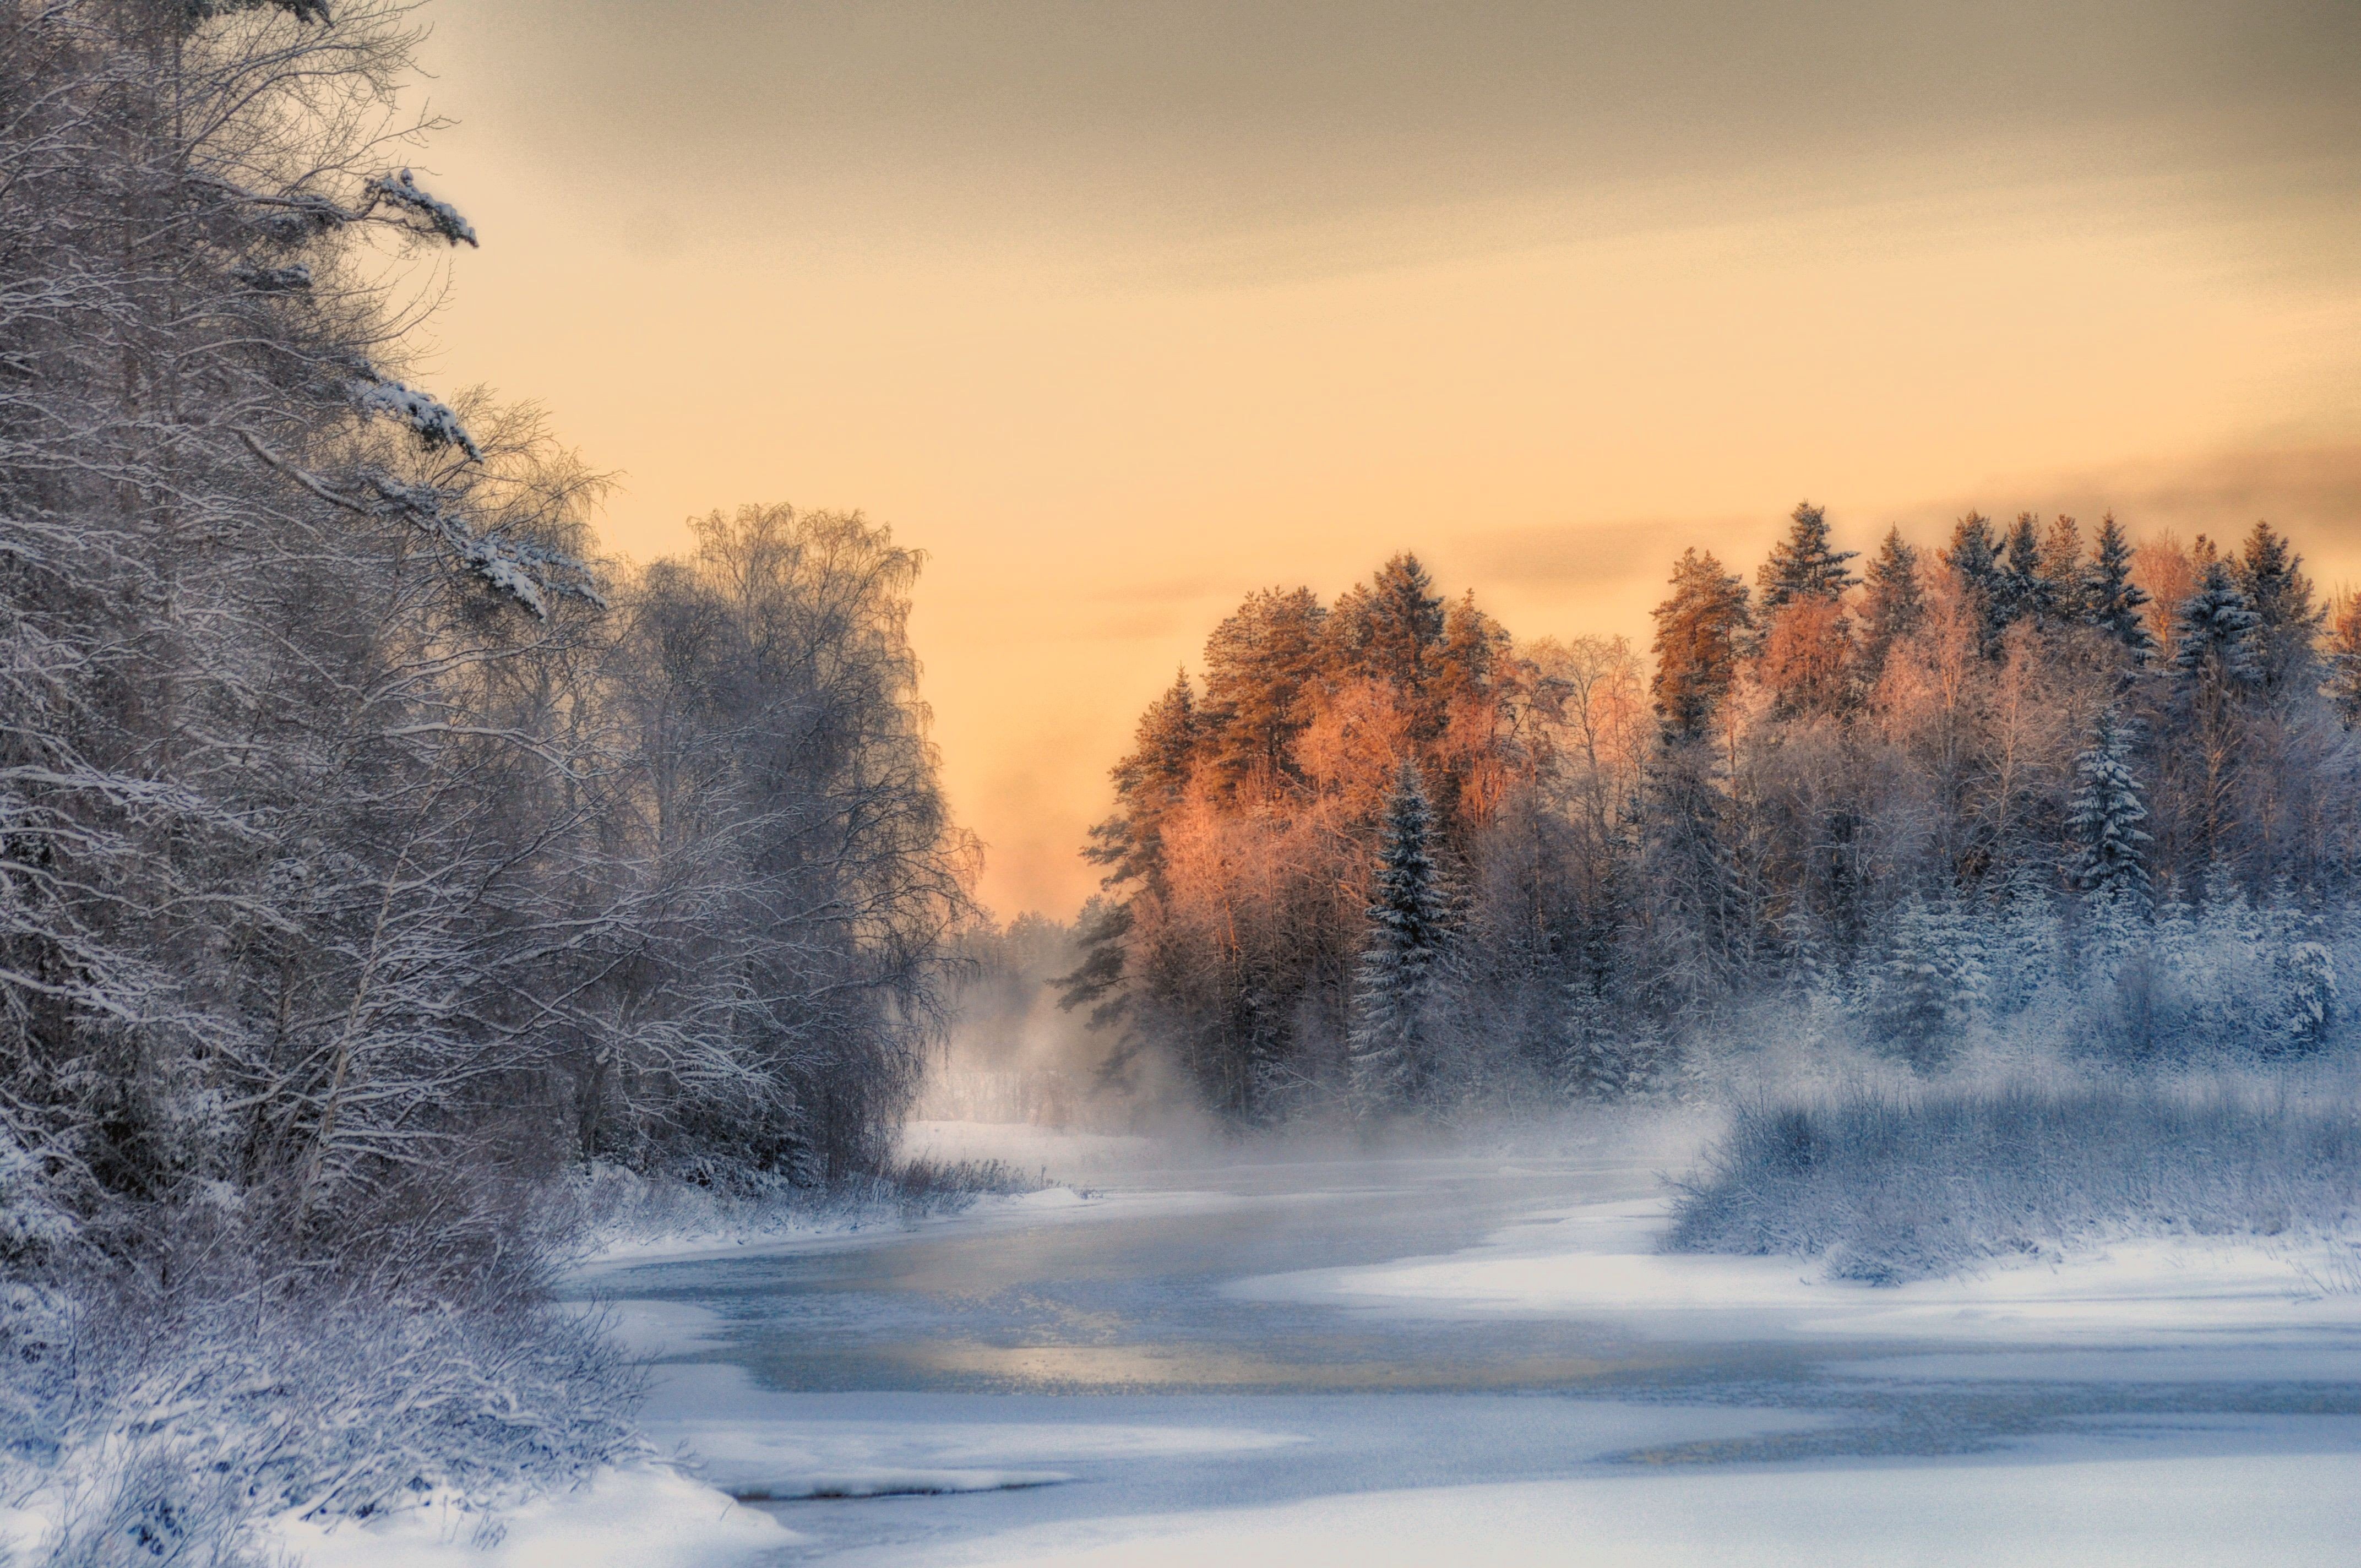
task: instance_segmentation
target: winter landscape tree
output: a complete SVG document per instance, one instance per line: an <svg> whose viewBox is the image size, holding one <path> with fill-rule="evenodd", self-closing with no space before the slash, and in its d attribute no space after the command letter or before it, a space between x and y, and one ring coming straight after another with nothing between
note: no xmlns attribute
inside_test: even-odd
<svg viewBox="0 0 2361 1568"><path fill-rule="evenodd" d="M1143 731L1173 736L1158 773L1188 817L1187 850L1119 868L1073 999L1116 1010L1137 1048L1178 1053L1202 1084L1255 1083L1252 1119L1312 1114L1334 1099L1367 1098L1362 922L1403 756L1429 781L1493 780L1433 795L1433 852L1461 878L1452 962L1438 968L1420 1080L1543 1102L1676 1082L1682 1053L1719 1048L1738 1017L1805 1001L1813 1024L1935 1071L1981 1030L2048 1030L2136 1058L2242 1047L2232 1016L2328 1017L2339 946L2285 924L2206 925L2206 911L2236 896L2272 912L2345 908L2356 841L2356 752L2342 718L2344 658L2283 539L2261 529L2235 561L2165 539L2138 550L2111 514L2086 552L2073 519L2023 516L2003 539L1972 512L1930 560L1892 530L1855 584L1820 508L1797 508L1751 593L1710 554L1685 552L1657 612L1652 724L1633 724L1642 672L1606 643L1454 640L1437 593L1392 566L1345 599L1356 619L1398 601L1400 632L1315 643L1326 621L1308 590L1255 595L1207 645L1230 714L1260 714L1249 773L1271 783L1241 795L1228 739L1182 738L1152 709ZM1137 756L1116 771L1119 813L1099 843L1149 842L1159 809L1136 795ZM1235 653L1284 605L1286 658L1251 667ZM2142 579L2182 587L2159 647ZM2267 624L2281 626L2279 685L2266 681ZM2235 939L2268 960L2195 959ZM2244 999L2227 1012L2190 989L2214 982ZM2248 600L2248 580L2282 609L2269 624ZM1355 646L1399 647L1372 674Z"/></svg>

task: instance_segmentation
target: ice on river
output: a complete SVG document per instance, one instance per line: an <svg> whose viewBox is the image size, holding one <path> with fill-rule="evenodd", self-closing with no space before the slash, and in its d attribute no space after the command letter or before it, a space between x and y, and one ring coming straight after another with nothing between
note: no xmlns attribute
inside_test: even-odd
<svg viewBox="0 0 2361 1568"><path fill-rule="evenodd" d="M651 1363L650 1430L695 1478L662 1506L682 1527L649 1562L1118 1564L1759 1563L2346 1563L2361 1535L2361 1299L2299 1243L2136 1243L1897 1289L1825 1282L1797 1260L1662 1256L1663 1182L1696 1148L1695 1125L1636 1124L1529 1146L1415 1151L1377 1160L1345 1148L1177 1150L1127 1139L1076 1143L1063 1169L1057 1135L951 1126L919 1130L944 1155L1028 1158L1082 1188L904 1230L765 1239L727 1254L609 1260L578 1284ZM750 1517L776 1533L693 1535Z"/></svg>
<svg viewBox="0 0 2361 1568"><path fill-rule="evenodd" d="M2341 1285L2351 1245L2330 1237L2129 1239L2052 1257L2008 1259L1967 1277L1880 1286L1824 1278L1807 1259L1663 1254L1657 1247L1670 1203L1662 1199L1581 1206L1510 1225L1478 1245L1443 1255L1246 1278L1228 1288L1235 1297L1433 1316L1506 1314L1617 1320L1653 1338L1783 1335L1861 1336L2121 1343L2280 1341L2361 1350L2361 1294Z"/></svg>

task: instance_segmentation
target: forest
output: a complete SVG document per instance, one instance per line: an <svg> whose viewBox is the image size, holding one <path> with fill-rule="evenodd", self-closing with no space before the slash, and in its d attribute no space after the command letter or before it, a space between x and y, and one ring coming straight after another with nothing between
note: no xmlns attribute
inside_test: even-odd
<svg viewBox="0 0 2361 1568"><path fill-rule="evenodd" d="M548 1185L590 1159L686 1178L815 1187L879 1173L940 1020L950 932L969 918L972 848L946 815L904 624L921 558L862 517L755 505L694 521L689 552L638 568L596 558L590 523L603 486L525 404L416 385L417 260L477 246L476 228L403 165L421 128L397 100L420 35L406 8L358 0L11 0L0 16L0 1170L4 1444L11 1464L54 1459L83 1498L55 1547L59 1561L193 1560L213 1522L288 1508L363 1516L424 1480L487 1498L630 1452L629 1368L597 1335L544 1307Z"/></svg>
<svg viewBox="0 0 2361 1568"><path fill-rule="evenodd" d="M2024 512L2005 527L1971 512L1931 551L1890 530L1869 560L1834 546L1825 510L1804 502L1752 581L1693 548L1674 563L1649 661L1621 640L1519 641L1466 596L1450 599L1407 553L1324 606L1309 588L1257 590L1208 636L1201 666L1153 701L1113 776L1118 810L1092 832L1105 892L1082 913L1062 1001L1115 1035L1111 1074L1151 1055L1180 1064L1209 1105L1245 1124L1321 1116L1469 1118L1515 1106L1683 1090L1735 1038L1845 1045L1929 1070L2001 1039L2102 1065L2303 1057L2335 1036L2357 847L2355 721L2361 717L2361 602L2323 602L2290 542L2262 521L2231 545Z"/></svg>

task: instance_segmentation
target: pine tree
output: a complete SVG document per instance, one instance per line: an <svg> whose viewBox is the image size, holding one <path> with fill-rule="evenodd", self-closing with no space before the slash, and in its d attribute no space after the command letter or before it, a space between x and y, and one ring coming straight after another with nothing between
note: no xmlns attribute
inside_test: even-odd
<svg viewBox="0 0 2361 1568"><path fill-rule="evenodd" d="M1449 904L1433 854L1433 816L1415 765L1405 760L1387 806L1367 933L1355 980L1349 1047L1354 1101L1363 1115L1420 1103L1434 1073L1429 1052L1427 1014L1441 980L1440 964L1448 936Z"/></svg>
<svg viewBox="0 0 2361 1568"><path fill-rule="evenodd" d="M2042 543L2037 532L2035 513L2021 511L2003 543L2003 559L1997 569L1997 592L1993 606L1993 618L2001 628L2024 620L2045 624L2055 619L2057 605L2052 583L2047 573Z"/></svg>
<svg viewBox="0 0 2361 1568"><path fill-rule="evenodd" d="M2301 570L2302 560L2266 521L2256 523L2234 568L2235 580L2257 618L2255 651L2259 683L2268 694L2291 693L2307 685L2315 659L2314 646L2326 613L2314 600L2313 585Z"/></svg>
<svg viewBox="0 0 2361 1568"><path fill-rule="evenodd" d="M1730 851L1729 801L1714 777L1711 756L1702 745L1664 746L1645 769L1646 795L1642 857L1653 965L1665 996L1675 1006L1694 1012L1730 988L1743 967L1750 942L1740 871Z"/></svg>
<svg viewBox="0 0 2361 1568"><path fill-rule="evenodd" d="M2176 691L2185 695L2202 685L2241 690L2259 685L2263 672L2256 640L2260 622L2227 564L2218 560L2208 562L2196 587L2176 614L2176 639L2170 668Z"/></svg>
<svg viewBox="0 0 2361 1568"><path fill-rule="evenodd" d="M1917 574L1917 552L1902 538L1898 527L1893 527L1867 569L1861 605L1861 639L1859 669L1863 685L1873 686L1881 677L1894 643L1916 631L1924 614L1923 595Z"/></svg>
<svg viewBox="0 0 2361 1568"><path fill-rule="evenodd" d="M1824 509L1804 500L1791 513L1791 530L1786 539L1777 545L1758 573L1759 607L1765 618L1790 602L1799 598L1837 598L1855 581L1843 564L1856 557L1857 552L1837 552L1830 549Z"/></svg>
<svg viewBox="0 0 2361 1568"><path fill-rule="evenodd" d="M1997 1010L2020 1011L2032 1004L2059 972L2059 927L2050 892L2034 867L2020 865L2012 872L2000 916L1991 963L1992 999Z"/></svg>
<svg viewBox="0 0 2361 1568"><path fill-rule="evenodd" d="M2349 730L2361 724L2361 594L2347 592L2340 594L2334 602L2324 651L2327 677L2323 691L2330 698L2344 727Z"/></svg>
<svg viewBox="0 0 2361 1568"><path fill-rule="evenodd" d="M1422 692L1436 665L1445 629L1445 602L1433 589L1432 576L1414 555L1405 552L1389 558L1367 582L1342 594L1325 622L1334 666L1341 671L1382 680L1406 695Z"/></svg>
<svg viewBox="0 0 2361 1568"><path fill-rule="evenodd" d="M2169 668L2168 762L2188 782L2178 795L2186 802L2181 814L2195 830L2188 841L2196 864L2211 868L2241 850L2246 819L2240 804L2244 782L2253 765L2255 706L2261 693L2262 665L2257 646L2259 622L2225 562L2213 558L2176 615L2176 642Z"/></svg>
<svg viewBox="0 0 2361 1568"><path fill-rule="evenodd" d="M1940 556L1976 610L1980 624L1980 648L1986 657L1997 656L2009 602L1999 563L1999 550L1992 532L1990 519L1973 510L1957 521L1949 547Z"/></svg>
<svg viewBox="0 0 2361 1568"><path fill-rule="evenodd" d="M2082 538L2077 519L2063 513L2054 517L2043 537L2037 571L2045 585L2048 613L2062 621L2080 620L2082 611Z"/></svg>
<svg viewBox="0 0 2361 1568"><path fill-rule="evenodd" d="M1184 669L1177 674L1175 683L1147 707L1137 728L1134 750L1110 771L1118 800L1118 815L1091 828L1093 845L1084 852L1087 859L1112 868L1104 883L1108 886L1146 879L1152 883L1161 870L1161 829L1165 817L1179 805L1191 782L1202 726L1192 686Z"/></svg>
<svg viewBox="0 0 2361 1568"><path fill-rule="evenodd" d="M1954 895L1930 904L1914 892L1895 913L1889 953L1876 984L1873 1011L1875 1026L1916 1066L1933 1065L1972 1018L1988 985L1980 931Z"/></svg>
<svg viewBox="0 0 2361 1568"><path fill-rule="evenodd" d="M2131 734L2113 706L2100 710L2089 744L2076 762L2076 785L2070 800L2067 826L2071 848L2067 867L2072 886L2094 906L2114 905L2130 913L2144 907L2150 893L2145 847L2151 838L2139 825L2148 815L2128 758Z"/></svg>
<svg viewBox="0 0 2361 1568"><path fill-rule="evenodd" d="M1207 639L1204 663L1203 753L1210 775L1224 792L1234 793L1253 779L1274 784L1296 774L1291 746L1311 717L1307 697L1318 672L1326 611L1309 588L1263 589L1251 594Z"/></svg>
<svg viewBox="0 0 2361 1568"><path fill-rule="evenodd" d="M2112 637L2128 652L2135 663L2144 663L2158 649L2144 611L2150 596L2131 580L2133 548L2110 511L2103 518L2091 559L2082 572L2078 613L2081 621Z"/></svg>
<svg viewBox="0 0 2361 1568"><path fill-rule="evenodd" d="M1702 737L1735 677L1741 640L1750 625L1747 588L1737 576L1725 572L1716 556L1690 548L1674 566L1671 595L1653 611L1657 629L1653 648L1658 659L1652 685L1655 709L1667 742L1683 742Z"/></svg>

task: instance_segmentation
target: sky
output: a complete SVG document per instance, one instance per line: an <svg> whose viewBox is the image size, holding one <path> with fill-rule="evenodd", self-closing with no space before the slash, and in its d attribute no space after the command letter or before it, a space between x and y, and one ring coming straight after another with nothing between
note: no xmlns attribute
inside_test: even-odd
<svg viewBox="0 0 2361 1568"><path fill-rule="evenodd" d="M1304 583L1329 597L1404 548L1526 637L1647 633L1671 559L1692 543L1750 572L1799 499L1825 504L1840 543L1865 549L1891 525L1931 543L1961 510L2115 513L2135 532L2241 533L2261 516L2294 533L2324 587L2361 579L2361 15L2351 0L1534 3L678 0L436 0L421 101L451 122L416 157L484 238L450 262L424 372L438 390L477 383L544 405L563 436L620 481L600 524L608 549L642 563L684 547L687 517L754 500L862 510L928 555L912 622L953 810L987 845L983 896L997 914L1071 914L1096 877L1076 852L1141 709L1248 590Z"/></svg>

